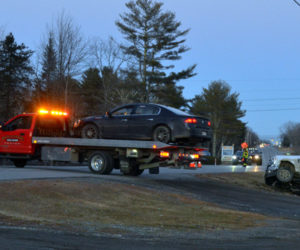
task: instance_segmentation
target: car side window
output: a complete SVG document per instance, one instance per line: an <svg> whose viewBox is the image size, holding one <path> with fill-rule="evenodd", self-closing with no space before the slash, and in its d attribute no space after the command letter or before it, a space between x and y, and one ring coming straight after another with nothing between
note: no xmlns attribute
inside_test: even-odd
<svg viewBox="0 0 300 250"><path fill-rule="evenodd" d="M122 108L113 112L112 115L113 116L128 116L132 114L133 108L134 107L124 107L126 108Z"/></svg>
<svg viewBox="0 0 300 250"><path fill-rule="evenodd" d="M30 116L25 116L17 118L8 124L4 127L4 130L11 131L18 129L30 129L32 121L32 117Z"/></svg>
<svg viewBox="0 0 300 250"><path fill-rule="evenodd" d="M160 111L160 108L158 107L153 106L149 106L141 105L142 106L138 106L135 111L135 115L158 115Z"/></svg>

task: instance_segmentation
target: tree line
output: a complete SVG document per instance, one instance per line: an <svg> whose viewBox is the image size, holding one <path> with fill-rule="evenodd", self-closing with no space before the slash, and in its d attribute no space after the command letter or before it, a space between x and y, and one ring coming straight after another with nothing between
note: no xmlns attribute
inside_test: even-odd
<svg viewBox="0 0 300 250"><path fill-rule="evenodd" d="M68 110L73 120L88 115L102 114L113 107L121 104L137 102L158 103L190 111L195 114L205 115L212 120L213 138L212 149L213 155L218 155L221 143L239 145L245 138L247 131L246 124L240 120L245 115L238 93L232 93L229 85L223 81L215 81L192 99L188 100L183 97L183 87L176 85L181 81L195 76L196 63L180 71L175 71L175 62L181 59L184 53L190 49L185 44L189 29L181 29L181 22L177 21L174 12L163 10L163 3L152 0L137 0L126 3L127 11L121 14L115 24L123 36L124 41L120 42L111 37L107 39L85 39L79 26L75 24L74 20L63 11L57 17L53 23L46 29L45 36L40 47L33 51L23 44L16 41L13 34L9 33L0 40L0 120L5 120L21 112L34 112L39 107L62 107Z"/></svg>

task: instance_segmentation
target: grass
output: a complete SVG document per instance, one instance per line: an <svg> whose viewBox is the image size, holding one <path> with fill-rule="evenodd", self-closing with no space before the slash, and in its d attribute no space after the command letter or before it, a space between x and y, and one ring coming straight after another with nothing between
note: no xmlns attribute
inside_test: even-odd
<svg viewBox="0 0 300 250"><path fill-rule="evenodd" d="M257 172L253 173L233 173L213 174L198 174L197 177L200 178L206 178L227 183L236 185L252 189L262 190L269 191L274 191L274 188L271 187L265 184L264 179L264 172Z"/></svg>
<svg viewBox="0 0 300 250"><path fill-rule="evenodd" d="M105 226L109 232L109 226L125 226L152 227L187 230L239 229L256 226L264 221L266 217L256 214L248 213L222 209L213 204L211 204L177 194L156 191L126 184L106 183L89 183L85 181L43 180L27 181L21 181L0 183L0 221L14 223L21 223L42 224L46 225L71 227L80 230L91 230L98 231Z"/></svg>

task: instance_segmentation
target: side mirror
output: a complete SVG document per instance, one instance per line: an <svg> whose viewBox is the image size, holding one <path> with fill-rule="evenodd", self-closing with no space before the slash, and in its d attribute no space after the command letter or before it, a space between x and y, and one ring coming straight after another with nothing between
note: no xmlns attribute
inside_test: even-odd
<svg viewBox="0 0 300 250"><path fill-rule="evenodd" d="M108 111L104 114L108 117L111 118L112 116L110 112Z"/></svg>

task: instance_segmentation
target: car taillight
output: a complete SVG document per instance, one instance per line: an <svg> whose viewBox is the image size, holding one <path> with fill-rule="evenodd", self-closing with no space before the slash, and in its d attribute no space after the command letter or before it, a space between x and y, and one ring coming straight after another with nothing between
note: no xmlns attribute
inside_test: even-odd
<svg viewBox="0 0 300 250"><path fill-rule="evenodd" d="M211 124L211 121L208 121L208 125L210 128Z"/></svg>
<svg viewBox="0 0 300 250"><path fill-rule="evenodd" d="M197 119L193 118L189 118L185 120L185 123L192 124L196 124L197 123Z"/></svg>

